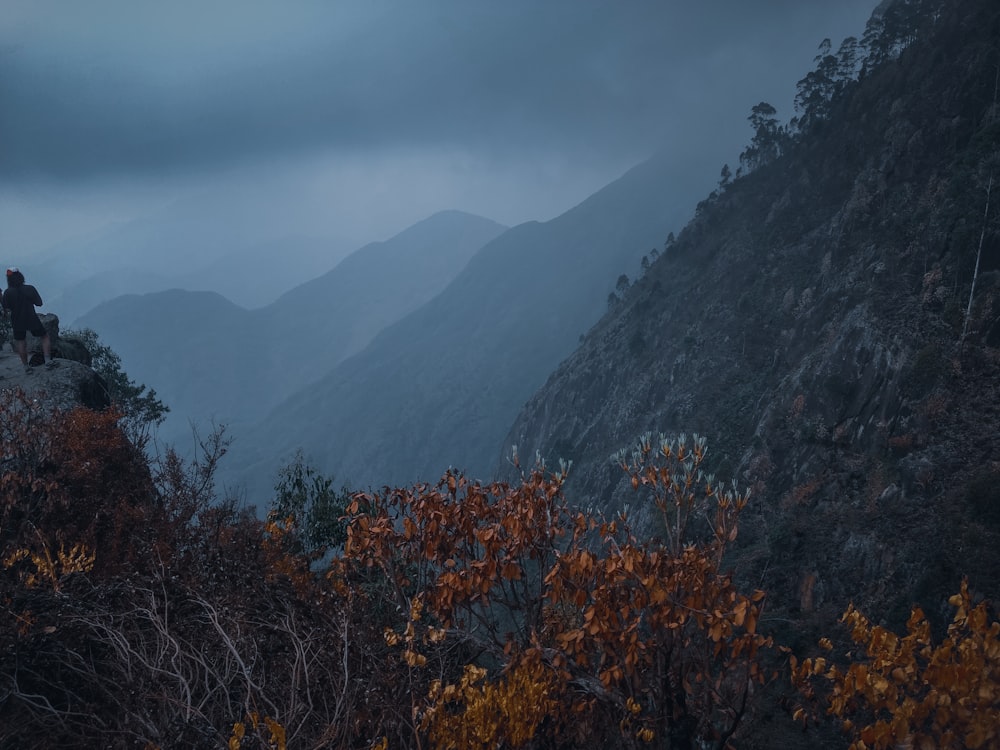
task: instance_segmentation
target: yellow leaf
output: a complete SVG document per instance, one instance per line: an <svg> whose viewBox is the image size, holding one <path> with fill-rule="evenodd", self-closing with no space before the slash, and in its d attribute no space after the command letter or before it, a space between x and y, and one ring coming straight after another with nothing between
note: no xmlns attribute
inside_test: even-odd
<svg viewBox="0 0 1000 750"><path fill-rule="evenodd" d="M745 619L749 604L746 600L741 600L734 608L734 624L738 627L743 625Z"/></svg>

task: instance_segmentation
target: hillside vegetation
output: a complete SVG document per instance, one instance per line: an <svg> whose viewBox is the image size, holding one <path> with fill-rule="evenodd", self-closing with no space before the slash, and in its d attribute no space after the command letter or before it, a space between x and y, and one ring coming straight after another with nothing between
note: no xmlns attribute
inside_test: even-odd
<svg viewBox="0 0 1000 750"><path fill-rule="evenodd" d="M1000 159L1000 9L990 0L883 2L860 43L821 57L800 88L800 116L786 127L764 101L751 112L753 135L738 171L724 170L719 188L635 284L620 280L601 321L533 399L510 435L521 455L548 456L550 467L507 457L508 481L478 482L450 469L434 482L352 494L298 457L279 474L272 511L262 521L216 490L216 471L229 446L224 433L208 434L190 463L169 451L153 461L129 437L116 409L53 411L14 388L0 393L0 748L671 748L991 748L1000 745L1000 622L982 594L996 598L1000 525L997 521L1000 255L992 184Z"/></svg>
<svg viewBox="0 0 1000 750"><path fill-rule="evenodd" d="M844 616L868 652L839 667L823 658L800 660L763 631L766 591L742 588L723 566L749 497L705 476L706 441L644 441L617 467L663 521L662 537L640 537L627 512L608 516L573 508L563 493L566 473L527 468L516 482L481 485L449 471L437 485L350 495L331 493L329 481L300 466L288 470L278 488L281 501L263 522L214 493L214 470L227 448L222 434L208 436L196 461L187 465L171 453L151 464L121 430L115 411L45 412L37 400L6 390L0 400L4 465L0 489L0 748L267 748L718 747L768 745L775 731L820 714L826 703L862 747L891 747L895 741L921 741L920 747L987 747L996 741L1000 624L961 587L947 640L937 647L921 612L915 610L903 640L851 609ZM795 711L774 719L776 696L796 689Z"/></svg>
<svg viewBox="0 0 1000 750"><path fill-rule="evenodd" d="M1000 564L1000 466L1000 238L995 183L1000 174L1000 10L995 3L967 0L955 3L895 2L873 17L861 45L821 46L816 68L800 84L800 112L791 127L781 126L765 107L753 108L754 138L744 155L743 175L722 184L638 282L623 290L613 308L525 408L506 440L524 454L574 460L566 492L595 507L619 508L632 492L606 458L645 431L707 434L712 447L710 469L753 489L735 564L744 580L767 589L775 627L797 642L812 644L851 602L895 628L903 628L916 602L941 629L949 616L948 599L966 574L972 590L997 601ZM836 73L838 58L855 58L853 77Z"/></svg>

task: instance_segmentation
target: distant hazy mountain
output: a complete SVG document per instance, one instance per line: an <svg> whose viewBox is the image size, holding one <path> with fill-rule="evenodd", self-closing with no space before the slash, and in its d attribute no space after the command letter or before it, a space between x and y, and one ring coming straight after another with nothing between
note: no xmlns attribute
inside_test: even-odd
<svg viewBox="0 0 1000 750"><path fill-rule="evenodd" d="M443 292L419 310L382 332L365 350L283 404L233 448L231 476L245 479L253 499L254 488L266 488L275 468L299 445L321 468L354 485L433 479L450 464L480 476L490 471L502 439L519 408L606 309L608 296L621 273L638 271L640 257L662 243L669 231L683 222L692 202L682 195L670 163L661 157L642 164L562 216L544 224L530 223L513 228L485 246Z"/></svg>
<svg viewBox="0 0 1000 750"><path fill-rule="evenodd" d="M132 221L111 223L105 228L58 244L34 259L26 271L45 297L46 308L56 313L64 324L69 324L101 302L126 293L139 294L176 288L218 292L246 308L262 307L293 287L333 268L358 244L343 238L310 236L308 227L302 227L253 195L234 195L204 194L180 200Z"/></svg>
<svg viewBox="0 0 1000 750"><path fill-rule="evenodd" d="M344 258L346 248L343 241L326 238L290 235L236 247L200 266L178 271L174 285L182 289L210 289L246 309L257 309L270 304L287 291L331 270Z"/></svg>
<svg viewBox="0 0 1000 750"><path fill-rule="evenodd" d="M254 311L255 328L271 352L269 359L284 371L297 370L292 378L281 378L287 384L282 395L289 395L302 385L316 380L339 362L363 348L384 327L416 309L443 289L461 270L476 251L507 228L490 220L457 211L438 212L385 242L375 242L350 255L332 271L295 288L264 309ZM298 366L304 360L310 367Z"/></svg>
<svg viewBox="0 0 1000 750"><path fill-rule="evenodd" d="M59 316L61 328L76 327L76 321L81 315L108 300L121 296L172 288L169 279L156 273L139 271L133 268L107 269L95 275L68 282L64 288L51 283L45 271L35 274L41 279L37 282L45 294L45 310Z"/></svg>
<svg viewBox="0 0 1000 750"><path fill-rule="evenodd" d="M155 389L173 411L162 434L170 441L188 429L189 420L203 425L209 419L237 426L264 414L289 394L319 378L346 357L362 348L383 326L402 317L439 292L481 246L503 231L505 227L482 217L451 211L437 214L390 239L361 248L324 275L292 290L270 305L251 311L233 304L218 294L177 290L141 295L126 295L102 304L80 318L79 327L91 327L121 356L130 377ZM275 248L272 261L278 267L282 261L281 248Z"/></svg>
<svg viewBox="0 0 1000 750"><path fill-rule="evenodd" d="M343 249L335 240L291 236L243 246L227 243L212 253L207 250L199 265L179 263L170 269L145 270L141 257L135 260L136 265L116 265L121 261L113 259L78 268L72 281L49 273L50 266L41 266L34 275L46 291L46 309L58 314L64 325L73 325L77 319L101 303L126 294L142 294L175 288L217 292L243 307L258 308L270 303L287 290L328 270L343 256ZM82 249L79 254L86 256L90 253L100 256L101 241L95 241L94 245ZM150 250L146 250L155 255L170 252L160 247Z"/></svg>
<svg viewBox="0 0 1000 750"><path fill-rule="evenodd" d="M118 353L129 376L156 390L158 395L171 409L168 433L184 429L190 419L200 422L212 419L224 421L258 390L252 356L259 348L254 341L247 311L214 292L192 292L175 289L141 295L126 295L102 304L80 319L80 326L95 329L103 341Z"/></svg>

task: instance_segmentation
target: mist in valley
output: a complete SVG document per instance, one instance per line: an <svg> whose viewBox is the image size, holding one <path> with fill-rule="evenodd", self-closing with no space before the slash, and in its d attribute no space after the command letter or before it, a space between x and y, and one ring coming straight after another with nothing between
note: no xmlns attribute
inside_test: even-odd
<svg viewBox="0 0 1000 750"><path fill-rule="evenodd" d="M275 442L268 414L298 413L286 398L306 404L305 449L329 470L358 483L388 481L398 452L423 444L417 406L466 390L439 384L410 392L390 378L373 390L355 390L341 363L375 345L371 366L415 384L424 377L381 330L398 323L432 370L458 346L468 361L455 370L484 401L456 399L433 428L453 432L449 419L467 420L474 439L459 437L455 462L488 474L502 433L520 406L601 314L620 274L637 275L641 258L683 225L750 137L747 114L764 99L789 118L797 80L811 64L820 40L858 34L872 8L871 1L834 4L811 2L610 3L392 4L173 3L152 8L111 1L70 8L55 3L13 2L0 21L0 134L0 244L6 265L20 266L65 328L92 327L121 357L130 376L154 389L171 410L160 437L171 444L226 423L238 454L229 480L264 488L295 440ZM448 212L478 225L437 226L442 234L407 245L407 231ZM377 416L313 403L324 387L338 393L322 400L396 405ZM489 384L518 341L534 367L502 374L503 386ZM400 456L400 482L445 467ZM451 282L477 292L458 306L448 302ZM435 313L401 323L442 292ZM325 445L365 446L347 463L332 457L352 453ZM466 270L481 248L485 277ZM555 274L536 291L524 291L542 274ZM655 154L657 167L631 171ZM399 254L378 256L383 242Z"/></svg>

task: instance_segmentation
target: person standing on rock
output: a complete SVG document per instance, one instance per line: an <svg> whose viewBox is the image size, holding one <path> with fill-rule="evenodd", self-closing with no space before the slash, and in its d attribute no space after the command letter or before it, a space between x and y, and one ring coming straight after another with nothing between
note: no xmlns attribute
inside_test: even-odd
<svg viewBox="0 0 1000 750"><path fill-rule="evenodd" d="M24 277L18 268L13 267L6 270L7 287L2 296L2 306L5 312L10 312L15 347L27 374L32 371L28 363L26 335L29 330L33 336L41 339L46 368L52 368L58 366L51 356L51 342L48 334L35 311L35 307L43 305L42 300L36 288L31 285L26 285Z"/></svg>

